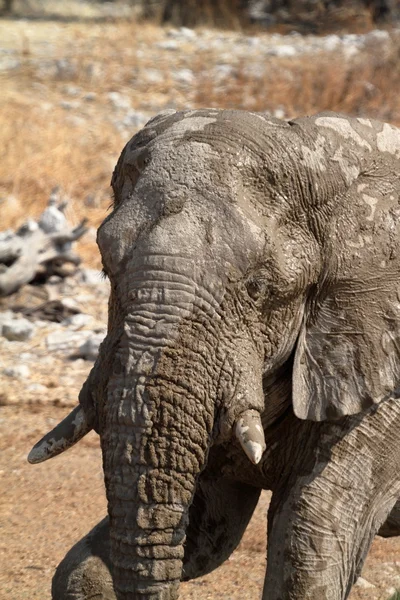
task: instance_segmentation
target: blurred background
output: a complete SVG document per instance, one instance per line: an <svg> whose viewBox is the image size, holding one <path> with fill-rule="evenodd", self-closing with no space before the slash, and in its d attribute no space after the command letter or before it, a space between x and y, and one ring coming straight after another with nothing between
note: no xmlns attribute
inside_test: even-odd
<svg viewBox="0 0 400 600"><path fill-rule="evenodd" d="M19 225L28 215L37 216L43 209L55 185L69 201L67 213L75 224L83 217L88 217L90 227L97 227L105 215L110 202L109 183L113 167L124 144L152 115L166 108L180 109L199 106L228 107L270 112L282 119L328 109L400 123L400 3L396 0L140 0L105 2L70 0L0 0L0 230ZM98 267L93 231L79 241L79 251L89 266Z"/></svg>

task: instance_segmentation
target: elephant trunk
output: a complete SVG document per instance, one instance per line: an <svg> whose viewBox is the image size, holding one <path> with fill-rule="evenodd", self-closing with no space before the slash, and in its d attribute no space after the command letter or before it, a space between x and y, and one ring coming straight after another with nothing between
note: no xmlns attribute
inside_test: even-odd
<svg viewBox="0 0 400 600"><path fill-rule="evenodd" d="M145 423L130 422L114 414L115 425L111 425L111 436L104 435L104 464L110 520L111 554L115 589L118 599L171 600L177 597L182 568L183 546L188 518L188 511L195 489L196 477L204 465L211 427L198 424L195 434L173 419L172 414L184 399L178 393L168 394L161 389L159 399L163 407L153 416L149 416ZM198 409L193 402L193 414Z"/></svg>
<svg viewBox="0 0 400 600"><path fill-rule="evenodd" d="M197 476L204 467L214 421L214 404L206 393L203 373L187 375L187 350L183 351L184 337L181 332L185 319L177 318L180 302L175 302L172 308L159 302L155 305L150 295L142 291L145 303L137 300L130 316L126 318L124 332L115 359L113 374L108 382L107 397L101 412L101 438L105 479L110 519L111 561L113 565L114 587L118 600L172 600L178 596L178 587L181 576L188 511L194 494Z"/></svg>

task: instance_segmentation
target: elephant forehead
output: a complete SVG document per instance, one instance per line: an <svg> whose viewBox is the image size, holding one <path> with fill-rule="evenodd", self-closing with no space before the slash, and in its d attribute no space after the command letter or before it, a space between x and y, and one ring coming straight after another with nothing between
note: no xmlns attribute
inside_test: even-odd
<svg viewBox="0 0 400 600"><path fill-rule="evenodd" d="M194 278L201 279L205 272L223 277L228 270L233 276L242 276L256 256L263 250L265 237L263 230L251 221L236 204L227 203L222 207L205 198L194 193L188 195L183 206L176 200L176 207L181 206L179 210L173 211L173 196L167 194L168 202L163 195L156 202L153 195L152 201L159 206L145 206L143 212L139 210L135 211L142 200L136 192L129 202L123 203L100 228L98 234L98 242L105 265L110 273L117 273L138 256L151 255L155 256L182 257L194 263L203 275Z"/></svg>
<svg viewBox="0 0 400 600"><path fill-rule="evenodd" d="M381 132L377 134L377 145L379 150L383 152L388 152L392 154L397 158L400 158L400 130L386 123L383 126L383 127Z"/></svg>
<svg viewBox="0 0 400 600"><path fill-rule="evenodd" d="M217 120L218 113L212 114L209 116L204 116L198 115L197 111L192 111L185 114L183 119L180 121L173 122L169 128L169 132L176 134L182 134L184 137L187 132L194 131L203 131L207 125L215 123Z"/></svg>
<svg viewBox="0 0 400 600"><path fill-rule="evenodd" d="M348 120L344 118L332 117L322 116L324 117L318 117L315 122L317 126L322 126L337 132L338 133L347 140L351 140L360 146L366 148L368 151L372 151L372 148L368 141L361 136L354 128Z"/></svg>
<svg viewBox="0 0 400 600"><path fill-rule="evenodd" d="M325 172L327 168L326 138L319 133L315 141L315 142L310 141L310 146L306 145L301 145L301 153L299 159L301 164L318 173L322 171Z"/></svg>

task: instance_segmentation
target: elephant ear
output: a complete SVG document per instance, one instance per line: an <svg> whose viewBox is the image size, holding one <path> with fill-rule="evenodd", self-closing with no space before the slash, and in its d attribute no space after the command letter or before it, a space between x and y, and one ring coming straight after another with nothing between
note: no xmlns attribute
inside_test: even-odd
<svg viewBox="0 0 400 600"><path fill-rule="evenodd" d="M400 396L400 178L400 131L393 127L375 122L332 115L317 115L314 122L323 138L323 144L329 157L315 193L321 205L313 214L313 223L317 223L316 235L321 251L321 264L313 293L308 289L308 298L295 354L293 372L293 402L295 414L300 418L315 420L334 419L363 411L387 398Z"/></svg>
<svg viewBox="0 0 400 600"><path fill-rule="evenodd" d="M316 309L306 311L296 348L293 371L293 406L296 417L318 421L334 419L360 412L390 396L398 396L400 391L400 300L393 285L381 281L369 281L369 289L356 285L339 286L336 293L326 298Z"/></svg>

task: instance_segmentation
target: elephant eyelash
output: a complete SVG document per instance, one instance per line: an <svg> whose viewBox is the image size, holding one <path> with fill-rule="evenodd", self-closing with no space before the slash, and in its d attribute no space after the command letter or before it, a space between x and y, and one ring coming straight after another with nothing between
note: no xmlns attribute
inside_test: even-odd
<svg viewBox="0 0 400 600"><path fill-rule="evenodd" d="M109 279L108 275L104 268L102 268L100 274L100 276L102 280L106 280Z"/></svg>
<svg viewBox="0 0 400 600"><path fill-rule="evenodd" d="M267 281L263 278L256 276L250 276L247 280L245 284L247 293L251 299L255 302L259 301L260 299L265 298L268 293Z"/></svg>
<svg viewBox="0 0 400 600"><path fill-rule="evenodd" d="M107 208L107 211L113 210L115 207L117 203L116 198L116 193L113 187L112 187L109 195L111 196L110 201L111 199L110 203ZM110 185L112 186L112 184Z"/></svg>
<svg viewBox="0 0 400 600"><path fill-rule="evenodd" d="M258 281L254 279L252 279L248 281L246 286L248 295L255 301L256 300L261 296L263 290L262 289L262 284Z"/></svg>

